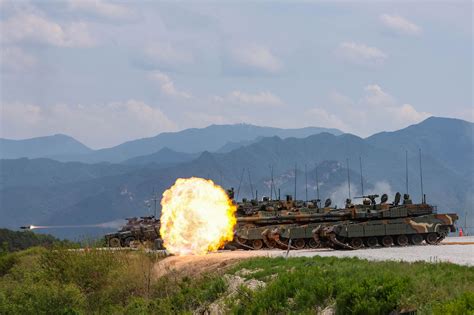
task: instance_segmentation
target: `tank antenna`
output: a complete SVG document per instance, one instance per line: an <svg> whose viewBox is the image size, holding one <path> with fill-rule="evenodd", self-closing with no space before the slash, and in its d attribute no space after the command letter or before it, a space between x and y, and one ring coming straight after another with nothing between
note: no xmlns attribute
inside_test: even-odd
<svg viewBox="0 0 474 315"><path fill-rule="evenodd" d="M351 199L351 195L350 180L349 164L349 161L347 157L346 159L347 173L348 181L348 185L349 199Z"/></svg>
<svg viewBox="0 0 474 315"><path fill-rule="evenodd" d="M362 196L364 196L364 192L363 179L362 164L362 160L360 155L359 157L360 167L360 174L361 184L361 188Z"/></svg>
<svg viewBox="0 0 474 315"><path fill-rule="evenodd" d="M253 187L251 179L250 171L249 168L247 168L249 181L251 193L252 195L252 199L254 199L254 194Z"/></svg>
<svg viewBox="0 0 474 315"><path fill-rule="evenodd" d="M406 177L406 194L410 193L409 192L408 185L408 150L406 150L406 175L405 173Z"/></svg>
<svg viewBox="0 0 474 315"><path fill-rule="evenodd" d="M419 148L419 154L420 172L420 179L421 189L422 203L425 203L425 200L423 188L423 180L422 163L422 155L421 148Z"/></svg>
<svg viewBox="0 0 474 315"><path fill-rule="evenodd" d="M296 202L297 198L296 200L297 188L297 163L295 163L295 170L294 168L295 173L294 188L294 199Z"/></svg>
<svg viewBox="0 0 474 315"><path fill-rule="evenodd" d="M314 164L316 164L315 167L316 183L317 200L320 200L319 183L318 172L317 163Z"/></svg>
<svg viewBox="0 0 474 315"><path fill-rule="evenodd" d="M273 165L271 165L271 190L270 199L273 200L273 193L275 193L275 199L276 197L276 192L274 186Z"/></svg>
<svg viewBox="0 0 474 315"><path fill-rule="evenodd" d="M155 191L155 187L153 187L153 193L154 209L154 216L156 219L157 212L156 214L157 210L157 197Z"/></svg>
<svg viewBox="0 0 474 315"><path fill-rule="evenodd" d="M237 191L237 195L236 200L238 200L241 186L242 182L244 176L245 168L243 168L242 171L240 179L239 184Z"/></svg>

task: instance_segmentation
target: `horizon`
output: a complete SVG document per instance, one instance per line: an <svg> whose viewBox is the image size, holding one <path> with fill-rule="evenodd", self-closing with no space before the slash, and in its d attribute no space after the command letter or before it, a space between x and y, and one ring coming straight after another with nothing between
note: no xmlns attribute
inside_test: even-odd
<svg viewBox="0 0 474 315"><path fill-rule="evenodd" d="M308 126L297 128L285 128L269 126L262 126L244 122L240 123L228 124L211 124L207 126L201 127L192 127L179 130L175 131L164 131L157 134L146 137L133 139L122 142L112 146L104 147L93 147L81 141L74 137L74 136L62 133L57 133L48 135L44 135L30 138L23 138L17 139L0 137L0 139L16 141L31 140L39 138L45 138L57 136L63 136L71 138L90 149L94 151L113 148L125 143L143 139L147 139L156 137L162 134L171 133L178 133L186 130L195 129L205 129L214 126L229 126L246 125L255 127L268 128L272 128L288 130L292 129L296 130L301 129L313 128L334 129L341 132L343 134L350 134L358 137L364 139L368 138L379 133L386 132L392 132L401 130L409 127L415 125L417 125L429 119L435 118L442 119L448 119L459 120L473 124L474 122L465 119L450 117L430 116L419 122L405 126L395 130L382 130L374 132L374 133L364 137L359 135L335 128L330 128L315 126Z"/></svg>

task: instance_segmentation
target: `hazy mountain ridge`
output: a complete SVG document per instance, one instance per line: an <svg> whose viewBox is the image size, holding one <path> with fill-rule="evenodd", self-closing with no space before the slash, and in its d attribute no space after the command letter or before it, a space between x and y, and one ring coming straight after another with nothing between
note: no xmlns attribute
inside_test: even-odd
<svg viewBox="0 0 474 315"><path fill-rule="evenodd" d="M429 154L434 156L452 170L467 178L472 178L474 171L474 163L472 158L474 155L474 124L470 122L452 118L446 118L430 117L422 122L394 132L385 132L379 133L367 138L368 142L375 146L387 149L387 150L396 151L401 149L391 145L395 143L403 144L404 149L412 155L417 155L420 147Z"/></svg>
<svg viewBox="0 0 474 315"><path fill-rule="evenodd" d="M5 159L12 159L24 157L34 158L45 157L52 157L56 155L78 155L87 154L93 151L93 150L68 135L56 134L57 135L20 140L4 139L0 137L0 158Z"/></svg>
<svg viewBox="0 0 474 315"><path fill-rule="evenodd" d="M159 167L162 168L162 167L175 165L181 163L190 161L198 157L201 153L187 153L179 152L172 150L167 147L165 147L160 150L154 153L148 155L138 156L124 161L122 164L133 165L140 165L155 164Z"/></svg>
<svg viewBox="0 0 474 315"><path fill-rule="evenodd" d="M270 165L274 170L274 179L281 191L281 196L294 193L294 168L297 163L297 197L305 199L305 164L307 170L309 199L315 199L315 165L318 165L321 199L335 198L334 202L340 206L343 199L348 196L346 157L349 161L352 197L360 193L359 156L362 160L365 192L389 193L391 199L396 191L405 192L405 150L409 150L409 191L416 202L421 199L419 175L419 159L416 145L420 144L423 154L424 191L428 197L428 201L440 205L440 211L455 211L462 215L465 209L470 210L473 204L472 196L473 190L472 178L460 175L466 167L460 163L448 163L449 156L439 156L438 151L431 152L432 148L449 147L454 142L460 143L455 154L464 154L467 158L474 159L471 146L472 134L455 132L452 136L436 137L446 128L455 130L461 122L435 118L428 122L435 128L426 128L426 121L396 132L379 134L365 139L349 134L335 136L328 133L317 134L302 139L270 137L226 153L216 153L204 152L195 159L175 165L160 168L155 165L120 165L103 163L90 165L81 163L70 164L80 169L91 171L88 167L105 168L92 174L103 174L103 176L86 176L74 175L76 180L51 181L46 177L41 181L25 181L22 187L20 179L14 186L5 187L3 182L12 184L18 164L8 160L10 170L4 174L2 165L0 196L2 203L0 214L4 225L10 227L25 224L83 224L98 223L132 215L141 215L149 213L143 202L150 197L153 189L160 194L173 183L177 177L199 176L212 179L223 187L240 188L239 198L252 196L250 185L261 196L270 194ZM30 166L22 165L19 171L26 167L37 168L42 163L50 165L52 161L34 160L20 160ZM57 168L65 167L69 164L53 161ZM410 137L397 140L405 133L410 130ZM69 236L78 231L63 231ZM51 230L56 235L63 232Z"/></svg>
<svg viewBox="0 0 474 315"><path fill-rule="evenodd" d="M216 151L224 147L229 143L244 143L255 140L260 137L277 136L284 138L291 137L303 137L322 132L329 132L335 134L343 134L340 130L329 128L309 127L293 129L287 129L256 126L248 124L236 124L232 125L213 125L203 128L191 128L176 132L165 132L153 137L132 140L110 148L95 150L86 147L69 136L59 135L22 140L14 140L0 139L3 153L0 158L16 158L25 157L29 158L48 157L60 161L75 161L88 163L107 162L119 163L137 157L156 153L164 148L183 153L196 153L206 151Z"/></svg>

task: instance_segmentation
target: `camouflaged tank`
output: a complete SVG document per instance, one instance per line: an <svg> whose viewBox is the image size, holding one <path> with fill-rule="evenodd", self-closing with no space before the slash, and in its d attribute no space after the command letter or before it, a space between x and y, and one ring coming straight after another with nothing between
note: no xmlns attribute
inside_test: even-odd
<svg viewBox="0 0 474 315"><path fill-rule="evenodd" d="M399 246L420 245L423 241L430 245L438 244L451 232L456 232L455 223L459 218L456 213L438 214L436 207L427 204L425 200L420 204L412 204L409 195L405 194L403 203L399 204L401 194L397 193L394 203L386 204L387 196L383 195L381 204L374 203L378 195L366 196L372 201L358 206L349 205L346 210L351 212L351 218L327 225L320 225L313 230L313 236L316 242L323 242L334 248L358 249L364 247L370 247L382 246L387 247L395 245Z"/></svg>
<svg viewBox="0 0 474 315"><path fill-rule="evenodd" d="M314 200L306 202L293 200L291 196L287 196L286 200L270 200L264 197L262 201L253 200L249 201L244 199L241 203L237 203L237 222L234 232L234 241L229 245L239 248L249 249L276 248L288 248L288 246L296 248L303 248L306 246L313 248L320 246L314 239L312 231L323 222L335 222L344 218L349 214L339 211L331 207L331 200L326 201L324 209L319 206L319 200ZM294 245L289 245L291 239Z"/></svg>
<svg viewBox="0 0 474 315"><path fill-rule="evenodd" d="M106 244L110 247L130 247L132 244L137 242L142 243L150 243L154 249L164 249L162 240L159 233L160 227L160 220L155 218L154 216L147 216L138 218L136 217L126 219L126 223L119 231L105 235Z"/></svg>
<svg viewBox="0 0 474 315"><path fill-rule="evenodd" d="M307 202L293 201L290 195L285 201L272 201L265 199L260 202L255 201L238 203L237 220L234 241L230 244L236 248L253 249L272 248L295 249L327 247L350 249L357 249L362 247L389 246L395 245L404 246L409 244L418 245L424 241L428 244L437 244L451 232L455 231L454 223L458 218L456 214L436 214L436 208L424 202L420 204L413 204L408 195L404 196L402 205L400 202L401 196L398 192L393 203L387 203L388 195L382 195L380 203L375 202L378 195L363 196L362 204L354 205L348 198L344 209L331 208L331 199L327 199L323 208L318 200Z"/></svg>

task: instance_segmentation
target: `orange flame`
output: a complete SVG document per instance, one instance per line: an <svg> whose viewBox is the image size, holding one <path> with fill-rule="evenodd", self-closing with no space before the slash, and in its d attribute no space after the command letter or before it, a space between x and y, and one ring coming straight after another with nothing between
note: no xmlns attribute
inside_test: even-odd
<svg viewBox="0 0 474 315"><path fill-rule="evenodd" d="M185 179L181 178L177 179L174 185L163 193L160 232L165 248L170 252L177 255L204 254L210 251L215 251L233 239L233 228L236 222L235 214L236 208L225 191L211 180L193 177Z"/></svg>

